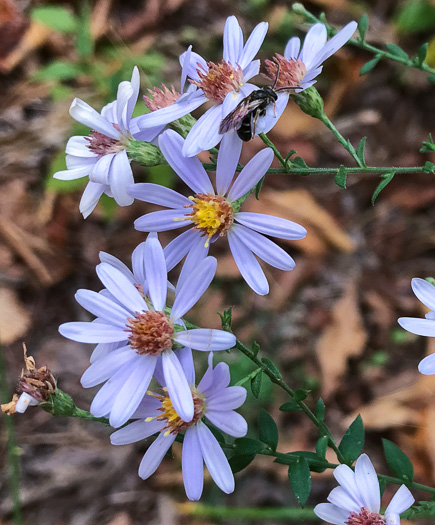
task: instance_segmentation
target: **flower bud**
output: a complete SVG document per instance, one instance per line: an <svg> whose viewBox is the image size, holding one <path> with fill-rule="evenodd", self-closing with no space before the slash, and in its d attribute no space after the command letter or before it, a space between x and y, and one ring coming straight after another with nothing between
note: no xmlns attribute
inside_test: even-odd
<svg viewBox="0 0 435 525"><path fill-rule="evenodd" d="M146 167L150 167L162 165L167 164L166 160L158 147L151 143L133 139L128 142L126 148L129 159L134 160L140 164Z"/></svg>
<svg viewBox="0 0 435 525"><path fill-rule="evenodd" d="M293 94L291 96L292 98L301 109L305 113L315 118L322 119L324 115L324 107L323 100L316 88L312 86L306 89L299 93Z"/></svg>

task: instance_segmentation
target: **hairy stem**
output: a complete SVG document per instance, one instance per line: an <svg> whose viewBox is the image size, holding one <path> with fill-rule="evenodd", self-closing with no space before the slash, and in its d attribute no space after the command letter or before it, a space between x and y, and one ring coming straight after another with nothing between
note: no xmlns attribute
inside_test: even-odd
<svg viewBox="0 0 435 525"><path fill-rule="evenodd" d="M344 138L335 126L327 116L324 112L320 119L325 126L333 133L339 142L349 153L354 159L359 167L362 168L364 167L362 162L356 153L355 149L350 142Z"/></svg>
<svg viewBox="0 0 435 525"><path fill-rule="evenodd" d="M260 133L259 136L264 143L273 150L275 155L284 169L285 170L286 170L287 164L285 160L280 153L276 147L272 142L265 134L266 133Z"/></svg>

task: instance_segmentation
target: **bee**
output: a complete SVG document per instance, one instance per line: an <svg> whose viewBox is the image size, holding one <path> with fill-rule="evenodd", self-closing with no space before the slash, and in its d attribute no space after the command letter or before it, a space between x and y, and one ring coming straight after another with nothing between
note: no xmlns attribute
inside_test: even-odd
<svg viewBox="0 0 435 525"><path fill-rule="evenodd" d="M256 125L260 117L265 117L267 108L270 104L274 104L274 112L276 102L278 97L277 92L294 89L294 87L282 87L275 90L279 74L279 68L278 66L276 77L272 87L268 86L256 90L240 101L236 108L225 117L221 122L219 129L219 133L224 134L236 129L237 134L241 140L246 142L254 138Z"/></svg>

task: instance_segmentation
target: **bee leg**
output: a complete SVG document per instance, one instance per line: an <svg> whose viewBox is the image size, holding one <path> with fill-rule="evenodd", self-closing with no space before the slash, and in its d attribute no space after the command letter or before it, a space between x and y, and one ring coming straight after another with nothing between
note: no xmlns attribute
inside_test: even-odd
<svg viewBox="0 0 435 525"><path fill-rule="evenodd" d="M255 136L256 124L259 116L259 112L258 111L254 111L256 112L251 113L251 141Z"/></svg>

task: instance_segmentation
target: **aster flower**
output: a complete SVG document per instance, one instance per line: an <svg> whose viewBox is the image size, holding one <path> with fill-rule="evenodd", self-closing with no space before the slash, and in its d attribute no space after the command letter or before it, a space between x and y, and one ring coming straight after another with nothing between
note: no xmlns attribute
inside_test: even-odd
<svg viewBox="0 0 435 525"><path fill-rule="evenodd" d="M152 234L147 239L144 252L144 269L147 277L149 300L145 299L140 291L124 273L111 264L104 262L97 266L97 273L108 293L97 293L90 290L79 290L76 294L76 300L86 309L98 318L92 322L69 322L58 327L61 334L72 340L85 343L97 343L122 344L117 348L112 348L96 359L84 374L81 381L85 388L105 383L93 400L90 411L96 417L109 416L110 424L116 428L125 423L134 413L146 392L157 365L161 366L165 382L177 411L185 421L190 421L195 413L189 386L180 363L192 348L203 351L224 350L233 347L236 341L233 335L221 330L201 329L186 330L181 318L198 301L213 279L216 268L216 259L207 256L197 265L195 273L186 278L175 290L175 298L170 314L166 313L167 273L163 250L156 235Z"/></svg>
<svg viewBox="0 0 435 525"><path fill-rule="evenodd" d="M327 30L324 24L320 23L314 24L307 33L302 48L299 37L294 37L289 40L284 51L284 55L276 54L272 60L266 60L267 75L263 75L273 84L276 79L277 71L279 66L279 74L276 84L276 89L285 88L293 88L293 92L298 93L310 87L316 83L315 78L322 72L323 62L331 56L349 40L357 28L357 23L352 20L327 42ZM258 133L263 132L267 133L275 124L287 105L289 92L278 93L278 99L276 103L276 108L271 107L267 109L266 117L259 119L256 129Z"/></svg>
<svg viewBox="0 0 435 525"><path fill-rule="evenodd" d="M425 279L415 278L411 282L412 288L417 298L426 306L431 310L425 315L425 319L406 317L399 318L398 322L402 328L414 334L424 336L435 337L435 287ZM421 373L427 375L435 374L435 353L424 358L419 364L418 368Z"/></svg>
<svg viewBox="0 0 435 525"><path fill-rule="evenodd" d="M182 455L182 467L184 484L187 497L191 500L198 500L201 496L203 488L203 462L205 464L215 482L224 493L231 493L234 489L234 478L227 459L215 437L203 421L204 416L219 429L234 437L243 437L247 431L247 424L244 418L234 411L244 403L246 396L246 389L239 386L229 386L230 374L228 364L221 362L213 369L211 352L209 359L209 368L196 388L192 360L186 360L183 364L186 376L189 377L191 393L195 409L193 418L187 423L178 413L165 386L159 393L148 392L137 411L138 420L111 435L111 442L116 445L128 444L139 441L159 432L159 435L146 452L139 467L139 476L145 480L154 473L168 450L180 432L184 432Z"/></svg>
<svg viewBox="0 0 435 525"><path fill-rule="evenodd" d="M375 470L367 454L362 454L355 463L355 472L348 465L341 465L335 468L334 475L340 486L332 490L328 497L329 503L318 504L314 509L316 515L327 522L336 525L400 525L400 514L409 508L415 500L408 488L404 484L399 488L387 508L384 515L380 515L380 503L381 497L379 483Z"/></svg>
<svg viewBox="0 0 435 525"><path fill-rule="evenodd" d="M256 26L247 41L243 45L243 34L236 17L232 16L226 20L223 37L223 59L218 63L208 62L195 52L184 52L180 57L180 62L183 68L187 67L187 73L190 82L198 88L196 92L184 100L172 105L142 116L138 122L140 126L150 127L167 124L189 113L208 101L213 104L195 124L190 131L183 149L183 155L190 157L215 146L221 140L222 136L219 132L220 123L237 105L244 98L258 88L247 82L259 72L259 60L253 60L259 49L266 35L268 24L263 22ZM241 148L241 141L234 132L229 140L237 142Z"/></svg>
<svg viewBox="0 0 435 525"><path fill-rule="evenodd" d="M74 136L69 139L66 148L66 163L68 169L54 174L54 178L64 180L71 180L89 176L89 181L82 196L80 204L80 211L85 219L93 211L103 193L114 198L119 206L128 206L134 201L126 192L126 187L134 181L129 159L127 155L126 148L128 141L140 131L136 126L136 120L131 118L137 99L140 85L139 72L136 66L133 71L131 81L124 81L119 84L116 100L103 107L101 114L82 100L75 98L70 106L70 115L79 122L91 128L90 136Z"/></svg>
<svg viewBox="0 0 435 525"><path fill-rule="evenodd" d="M204 250L203 257L207 253L208 245L227 235L230 248L235 261L243 277L251 288L258 294L263 295L268 293L268 283L263 271L254 254L272 266L284 270L292 270L295 265L293 259L281 248L262 234L287 239L302 239L306 234L306 230L298 224L275 216L238 211L239 207L237 200L251 190L265 174L273 159L273 151L269 148L265 148L254 156L243 169L231 186L239 158L239 153L222 143L219 151L216 170L216 192L198 157L185 158L182 154L184 140L172 130L168 130L159 137L159 145L165 157L170 165L193 192L193 196L187 198L172 190L155 184L145 183L135 184L129 188L129 193L137 199L168 207L169 210L153 212L143 216L135 221L135 228L141 231L167 231L188 225L193 227L173 241L166 249L166 256L170 267L176 264L189 252L195 250L196 258L201 256L201 246Z"/></svg>

